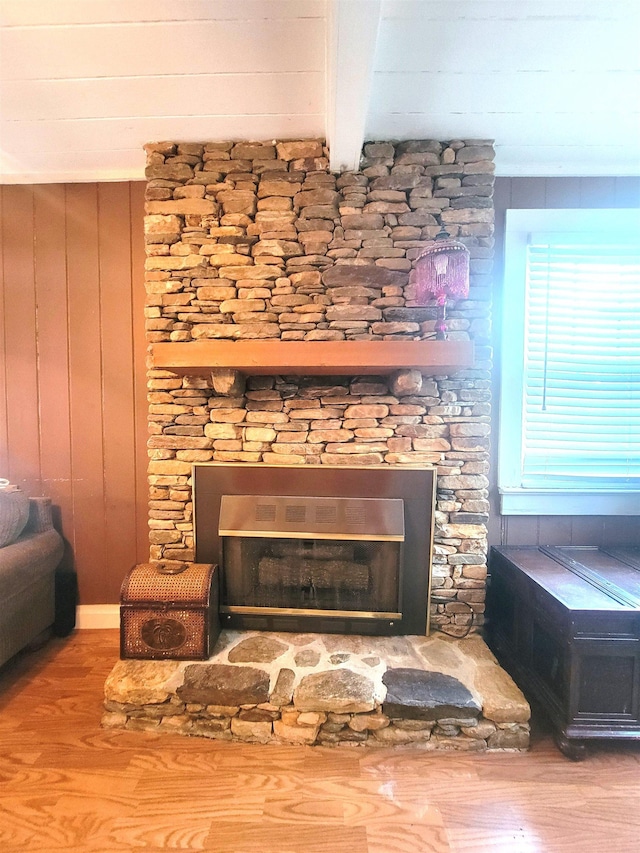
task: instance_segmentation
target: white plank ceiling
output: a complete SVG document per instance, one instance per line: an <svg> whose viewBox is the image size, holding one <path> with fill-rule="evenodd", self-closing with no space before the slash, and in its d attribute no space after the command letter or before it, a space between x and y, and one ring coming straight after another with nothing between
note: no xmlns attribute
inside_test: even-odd
<svg viewBox="0 0 640 853"><path fill-rule="evenodd" d="M0 0L0 181L7 183L138 179L144 176L144 142L166 139L185 141L328 137L334 169L355 167L363 140L495 138L499 175L640 175L640 0Z"/></svg>

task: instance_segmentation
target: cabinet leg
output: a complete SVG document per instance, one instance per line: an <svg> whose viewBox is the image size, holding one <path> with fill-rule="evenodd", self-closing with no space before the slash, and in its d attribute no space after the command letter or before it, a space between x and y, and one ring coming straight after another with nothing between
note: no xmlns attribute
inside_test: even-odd
<svg viewBox="0 0 640 853"><path fill-rule="evenodd" d="M556 733L553 737L558 748L564 756L574 761L583 761L587 756L587 747L585 741L577 739L567 738L563 733Z"/></svg>

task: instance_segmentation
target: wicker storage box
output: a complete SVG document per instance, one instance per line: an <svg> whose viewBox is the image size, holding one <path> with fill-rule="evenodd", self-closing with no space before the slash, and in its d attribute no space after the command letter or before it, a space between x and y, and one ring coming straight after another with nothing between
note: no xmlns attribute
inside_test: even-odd
<svg viewBox="0 0 640 853"><path fill-rule="evenodd" d="M191 564L184 568L182 564L161 563L140 564L131 569L123 581L120 600L120 624L121 658L133 659L207 660L210 655L220 630L218 613L219 593L218 567L210 564Z"/></svg>

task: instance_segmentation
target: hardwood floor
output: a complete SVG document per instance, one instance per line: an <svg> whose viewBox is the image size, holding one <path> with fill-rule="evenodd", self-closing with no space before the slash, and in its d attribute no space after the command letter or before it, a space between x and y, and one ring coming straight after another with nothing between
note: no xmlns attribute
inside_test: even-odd
<svg viewBox="0 0 640 853"><path fill-rule="evenodd" d="M597 745L585 762L576 765L558 754L547 732L537 730L530 754L435 754L409 750L246 745L99 728L103 683L118 656L117 631L82 631L65 640L53 640L38 652L22 655L0 671L0 853L119 853L126 851L204 850L219 853L575 853L635 853L640 847L640 744Z"/></svg>

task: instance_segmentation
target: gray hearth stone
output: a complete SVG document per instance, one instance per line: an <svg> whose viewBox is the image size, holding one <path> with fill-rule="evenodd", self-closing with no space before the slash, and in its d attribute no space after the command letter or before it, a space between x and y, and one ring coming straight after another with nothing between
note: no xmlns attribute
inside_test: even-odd
<svg viewBox="0 0 640 853"><path fill-rule="evenodd" d="M347 669L341 669L310 674L302 679L294 694L294 704L297 709L303 711L329 711L347 713L356 713L373 710L375 703L374 695L375 687L371 679Z"/></svg>
<svg viewBox="0 0 640 853"><path fill-rule="evenodd" d="M319 663L320 655L318 651L313 649L306 649L299 652L295 655L295 663L297 667L303 668L316 666Z"/></svg>
<svg viewBox="0 0 640 853"><path fill-rule="evenodd" d="M345 653L338 653L330 655L330 660L332 664L337 665L345 662L349 660L351 654Z"/></svg>
<svg viewBox="0 0 640 853"><path fill-rule="evenodd" d="M391 718L406 718L426 720L435 720L439 718L464 717L477 717L480 713L481 709L467 688L455 678L436 672L425 671L409 668L388 669L382 679L387 688L387 695L383 705L383 712Z"/></svg>
<svg viewBox="0 0 640 853"><path fill-rule="evenodd" d="M268 663L273 661L285 653L288 649L287 645L271 637L256 635L243 640L231 649L228 655L228 659L230 663Z"/></svg>
<svg viewBox="0 0 640 853"><path fill-rule="evenodd" d="M400 322L424 322L436 318L437 309L433 308L412 308L392 307L385 310L385 320L389 322L393 321Z"/></svg>
<svg viewBox="0 0 640 853"><path fill-rule="evenodd" d="M185 668L183 685L176 690L182 701L189 703L200 703L210 705L237 705L267 703L269 696L269 676L267 672L253 667L239 667L217 664L204 664L202 665L190 665Z"/></svg>
<svg viewBox="0 0 640 853"><path fill-rule="evenodd" d="M329 288L361 285L371 288L381 288L385 286L397 284L398 275L392 271L382 267L371 264L364 265L340 265L332 266L323 273L322 278L323 284Z"/></svg>

